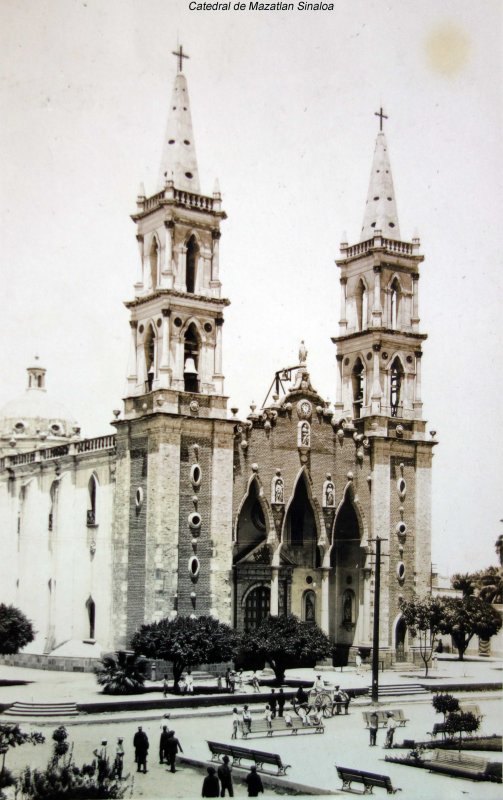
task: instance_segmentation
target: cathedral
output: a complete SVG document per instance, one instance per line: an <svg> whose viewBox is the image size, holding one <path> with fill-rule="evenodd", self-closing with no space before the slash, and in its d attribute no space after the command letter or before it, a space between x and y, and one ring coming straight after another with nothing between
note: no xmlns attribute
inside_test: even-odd
<svg viewBox="0 0 503 800"><path fill-rule="evenodd" d="M372 648L376 537L382 539L380 584L380 656L389 663L406 658L413 645L399 611L399 600L431 590L431 470L434 433L427 436L421 400L422 333L419 326L420 241L401 239L388 147L380 119L359 243L342 242L338 261L341 303L338 330L333 339L338 378L333 405L321 397L311 383L305 344L301 343L297 364L278 371L266 402L243 419L227 407L222 366L225 299L220 274L220 223L227 218L217 184L210 195L201 192L182 47L170 103L157 191L149 196L140 188L133 220L139 252L134 294L129 301L130 349L123 409L115 411L115 434L85 440L72 416L49 396L45 369L36 361L28 369L27 391L0 411L0 472L1 602L15 604L32 620L38 636L26 651L50 657L96 655L127 646L140 624L178 615L212 615L242 631L256 627L265 616L291 613L320 627L333 640L336 657L344 663Z"/></svg>

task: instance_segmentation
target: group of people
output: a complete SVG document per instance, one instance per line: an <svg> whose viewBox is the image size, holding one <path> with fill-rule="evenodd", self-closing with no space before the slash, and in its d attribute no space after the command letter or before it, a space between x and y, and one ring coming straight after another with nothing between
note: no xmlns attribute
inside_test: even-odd
<svg viewBox="0 0 503 800"><path fill-rule="evenodd" d="M178 683L178 691L183 694L193 694L194 690L194 681L192 673L189 668L186 673L182 673L182 675ZM163 696L166 697L169 692L169 686L168 675L164 673L163 680Z"/></svg>
<svg viewBox="0 0 503 800"><path fill-rule="evenodd" d="M176 756L177 752L184 752L179 740L175 735L175 730L169 730L167 725L164 725L160 736L159 745L159 763L168 765L172 773L176 772ZM150 743L146 733L140 725L133 738L133 746L135 754L135 760L137 767L137 772L147 773L147 761Z"/></svg>
<svg viewBox="0 0 503 800"><path fill-rule="evenodd" d="M392 748L393 744L394 736L398 723L396 720L392 711L387 711L386 734L385 742L383 746L386 750ZM375 711L370 715L369 728L370 739L369 746L376 746L377 742L378 722L378 716Z"/></svg>
<svg viewBox="0 0 503 800"><path fill-rule="evenodd" d="M226 790L231 798L234 796L232 773L232 767L228 756L224 755L218 769L211 765L207 767L207 775L204 779L202 787L202 797L225 797ZM257 771L257 767L252 765L249 772L244 778L247 788L249 797L256 797L264 791L261 778Z"/></svg>

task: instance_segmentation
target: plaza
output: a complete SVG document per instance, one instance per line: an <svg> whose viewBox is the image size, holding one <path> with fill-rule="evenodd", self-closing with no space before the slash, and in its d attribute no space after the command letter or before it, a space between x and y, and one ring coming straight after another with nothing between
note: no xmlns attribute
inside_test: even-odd
<svg viewBox="0 0 503 800"><path fill-rule="evenodd" d="M163 710L142 708L142 696L134 696L138 701L138 710L84 715L67 719L17 719L2 714L2 722L19 721L23 730L41 730L47 738L45 744L34 747L28 745L8 751L7 765L15 773L27 764L44 768L50 755L52 730L60 724L67 726L77 764L91 762L93 750L106 738L112 757L118 737L123 737L125 750L125 774L130 774L131 792L126 795L136 798L191 797L200 796L202 781L210 760L207 739L230 744L232 705L217 705L198 709L180 708L170 711L169 722ZM367 698L363 697L351 701L348 714L325 719L325 734L249 738L243 746L279 754L283 762L290 765L286 778L263 776L265 796L280 794L343 794L334 764L389 775L394 786L402 788L401 797L422 800L439 797L495 800L502 795L499 784L477 782L435 774L385 761L384 731L379 729L376 748L369 748L369 736L361 712L372 708ZM479 733L490 735L501 732L501 695L496 689L501 679L501 663L492 659L476 659L460 662L451 658L441 659L426 681L421 670L402 674L391 670L380 673L380 686L417 683L439 688L455 683L473 690L453 692L460 700L479 704L483 717ZM46 703L72 701L82 703L106 699L98 692L93 675L39 671L2 666L0 674L3 679L34 681L23 686L1 686L0 703L4 706L15 701ZM409 720L406 727L397 729L395 743L404 740L426 741L435 721L440 721L431 704L431 694L395 696L380 700L379 708L402 709ZM178 756L176 774L170 774L166 766L158 763L158 742L162 726L168 722L181 742L184 753ZM353 668L322 671L324 683L354 689L368 686L370 675L367 671L358 676ZM150 743L147 775L136 774L132 746L133 735L140 724L146 732ZM234 796L247 796L243 779L248 770L234 768ZM315 670L288 670L287 678L314 681ZM253 717L261 719L269 689L262 686L263 701L252 705ZM252 694L236 693L235 704L240 711ZM493 761L501 761L501 754L494 753L476 753ZM398 749L392 755L406 755L408 749ZM483 684L493 686L492 690L473 688ZM111 707L123 698L109 697ZM153 695L143 695L145 704Z"/></svg>

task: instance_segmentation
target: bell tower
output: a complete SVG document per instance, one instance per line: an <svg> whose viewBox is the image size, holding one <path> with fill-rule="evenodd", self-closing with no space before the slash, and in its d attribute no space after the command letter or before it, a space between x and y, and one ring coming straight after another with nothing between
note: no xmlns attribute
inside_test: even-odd
<svg viewBox="0 0 503 800"><path fill-rule="evenodd" d="M183 60L188 58L181 46L176 53L178 68L172 92L160 169L158 190L148 198L141 186L137 199L137 212L131 216L136 225L139 250L138 273L135 285L135 299L124 304L130 310L131 345L126 388L126 415L135 407L134 399L162 390L164 409L177 412L181 401L180 394L205 395L215 416L225 416L224 379L222 372L222 338L223 310L230 302L220 296L219 260L220 222L227 217L221 206L221 196L217 182L211 196L201 193L187 82L183 70Z"/></svg>
<svg viewBox="0 0 503 800"><path fill-rule="evenodd" d="M219 270L220 223L225 217L217 184L212 195L201 194L187 83L182 67L187 56L181 46L176 53L178 68L172 92L157 191L148 197L141 188L132 220L136 223L139 257L134 299L125 304L130 313L131 343L123 416L116 419L116 481L113 546L113 612L116 623L116 647L126 647L141 624L172 617L211 615L230 622L231 616L232 473L235 420L228 419L222 369L222 336L223 312L229 301L221 297Z"/></svg>
<svg viewBox="0 0 503 800"><path fill-rule="evenodd" d="M337 346L338 378L337 412L351 419L375 416L412 420L422 420L421 383L422 342L428 337L419 331L419 311L418 298L419 266L425 257L418 253L420 242L416 235L410 243L401 238L387 142L382 128L385 117L381 109L377 115L380 119L360 240L358 244L341 243L341 258L336 261L340 271L341 303L341 318L339 322L339 335L332 339Z"/></svg>

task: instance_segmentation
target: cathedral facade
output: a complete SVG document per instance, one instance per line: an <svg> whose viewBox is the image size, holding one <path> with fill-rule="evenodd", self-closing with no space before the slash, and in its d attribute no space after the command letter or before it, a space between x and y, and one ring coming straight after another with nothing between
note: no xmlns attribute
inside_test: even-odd
<svg viewBox="0 0 503 800"><path fill-rule="evenodd" d="M222 368L224 311L229 302L222 294L219 259L220 225L225 218L218 184L210 195L201 194L187 85L180 48L157 192L149 197L140 189L133 219L140 254L133 298L128 303L131 342L123 412L116 411L115 434L85 440L69 414L49 401L42 366L29 367L27 392L0 411L0 509L2 548L1 601L19 606L34 622L38 637L30 649L38 653L72 655L124 648L140 624L178 615L212 615L242 631L252 629L266 616L290 613L325 630L344 660L372 647L376 537L381 539L380 648L388 659L403 658L411 643L399 611L399 599L429 592L431 576L431 472L433 437L427 437L421 402L421 356L425 335L419 331L418 284L420 263L419 240L401 240L385 133L378 131L360 242L340 245L341 320L333 340L339 375L334 404L322 399L311 382L304 343L300 346L298 364L279 371L266 404L242 420L228 411Z"/></svg>

